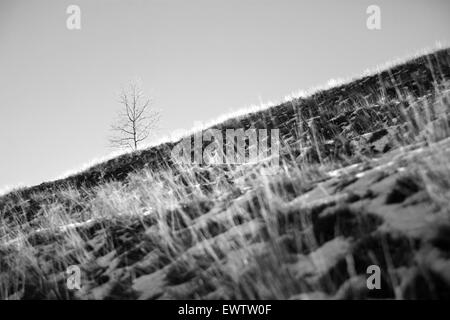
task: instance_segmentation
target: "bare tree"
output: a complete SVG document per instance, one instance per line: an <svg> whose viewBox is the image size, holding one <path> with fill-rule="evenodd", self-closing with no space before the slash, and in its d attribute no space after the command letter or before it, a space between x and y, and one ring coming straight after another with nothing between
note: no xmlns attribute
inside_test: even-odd
<svg viewBox="0 0 450 320"><path fill-rule="evenodd" d="M138 150L138 145L149 137L151 130L155 129L157 123L160 117L160 113L152 108L152 100L144 95L140 86L137 82L133 82L129 86L128 90L123 89L119 97L119 102L122 106L122 109L118 116L117 123L111 126L113 133L110 139L110 142L113 147L128 147L134 150Z"/></svg>

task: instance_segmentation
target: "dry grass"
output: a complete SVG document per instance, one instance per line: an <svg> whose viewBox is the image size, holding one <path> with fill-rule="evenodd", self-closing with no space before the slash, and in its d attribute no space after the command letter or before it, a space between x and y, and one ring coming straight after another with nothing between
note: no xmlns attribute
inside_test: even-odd
<svg viewBox="0 0 450 320"><path fill-rule="evenodd" d="M349 254L347 238L364 237L358 230L348 230L347 221L336 220L331 227L319 220L316 211L332 202L339 214L350 219L364 215L347 206L347 194L325 194L319 199L303 199L302 195L311 190L320 190L321 182L329 179L329 172L346 164L357 163L370 164L373 158L356 144L357 153L336 160L325 148L327 138L311 123L310 131L298 129L297 136L309 135L308 139L284 145L283 153L292 156L274 169L263 163L244 166L195 166L154 171L146 169L129 175L125 181L111 181L86 191L67 186L55 193L50 202L45 194L32 194L32 202L46 202L31 220L24 209L23 215L7 216L5 211L0 217L0 299L29 298L92 298L90 291L101 285L95 272L107 254L115 251L125 265L125 276L116 281L110 297L135 297L131 289L136 279L163 269L168 283L167 297L258 299L320 298L326 296L347 297L343 288L362 274ZM433 96L418 97L401 90L388 119L371 117L372 106L385 104L387 99L382 92L373 99L357 98L349 111L361 110L357 128L362 132L390 129L393 133L389 138L409 154L409 146L419 145L433 150L429 156L413 164L429 196L448 220L450 197L450 166L448 162L448 150L439 149L439 142L450 136L448 113L450 107L448 83L436 84ZM402 298L395 274L398 258L389 246L389 240L382 249L381 256L369 255L372 260L387 264L389 270L388 285L394 292L393 297ZM77 295L65 287L65 271L69 265L79 265L88 276L83 294ZM313 163L308 157L294 157L297 148L315 153L318 161ZM356 143L349 136L338 135L336 139L344 146ZM341 250L350 279L341 277ZM151 253L159 255L156 263L145 264ZM354 228L372 228L357 219ZM179 288L184 284L195 287L189 294L184 292L190 288ZM18 199L18 203L28 206L30 199ZM324 233L326 228L331 228L329 234Z"/></svg>

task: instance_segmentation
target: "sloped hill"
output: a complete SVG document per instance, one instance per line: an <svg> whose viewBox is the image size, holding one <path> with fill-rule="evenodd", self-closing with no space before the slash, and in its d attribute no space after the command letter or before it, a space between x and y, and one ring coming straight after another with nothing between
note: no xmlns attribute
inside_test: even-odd
<svg viewBox="0 0 450 320"><path fill-rule="evenodd" d="M445 49L415 59L382 72L361 78L349 83L323 91L318 92L306 98L293 100L260 112L250 114L234 119L230 119L219 125L212 127L217 129L244 128L279 128L283 137L282 142L289 141L295 141L299 140L297 128L309 120L319 117L322 125L333 119L332 124L342 125L340 119L349 119L350 112L369 104L371 110L381 113L386 113L386 108L390 110L391 104L407 103L399 92L405 90L417 97L425 97L434 93L434 82L441 82L450 76L450 64L449 49ZM68 184L76 186L77 188L94 186L110 180L124 180L130 172L137 171L146 167L154 168L171 167L170 152L177 141L122 156L94 166L85 171L62 180L46 183L21 191L24 195L40 191L52 191ZM372 123L359 124L354 124L359 134L370 132L375 128L383 127L383 121L369 121ZM327 126L324 130L324 139L333 139L337 133ZM379 105L380 96L385 98L385 105ZM389 114L385 114L388 122Z"/></svg>
<svg viewBox="0 0 450 320"><path fill-rule="evenodd" d="M212 128L223 130L234 128L280 129L281 151L281 166L274 169L264 162L242 166L193 165L189 167L177 167L170 155L175 142L118 157L68 178L13 192L0 198L0 298L93 298L97 299L116 298L238 298L253 299L276 298L449 298L450 289L449 259L450 217L449 115L450 109L450 50L444 49L418 58L373 75L262 111L226 121ZM366 286L366 268L375 264L382 269L382 290L368 290ZM82 289L73 291L66 287L66 269L74 264L82 270Z"/></svg>

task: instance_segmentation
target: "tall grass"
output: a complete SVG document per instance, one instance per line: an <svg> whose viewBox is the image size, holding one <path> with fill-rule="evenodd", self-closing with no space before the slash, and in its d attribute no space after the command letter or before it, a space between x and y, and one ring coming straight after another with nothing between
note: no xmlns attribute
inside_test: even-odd
<svg viewBox="0 0 450 320"><path fill-rule="evenodd" d="M337 167L372 157L361 150L338 159L326 150L327 138L311 121L306 130L297 131L298 136L308 136L283 146L282 153L290 156L274 169L267 162L248 165L244 168L237 166L205 166L177 167L160 171L144 170L132 174L124 181L111 181L89 190L79 190L69 186L60 190L49 199L47 194L33 194L32 201L44 203L30 218L25 209L22 215L8 216L3 212L0 216L0 299L27 298L73 298L90 296L78 296L65 287L65 271L69 265L78 265L91 276L85 282L85 289L100 286L93 270L98 270L98 259L111 252L127 256L127 250L143 249L138 256L145 260L151 252L157 252L160 265L142 267L137 271L128 265L136 273L131 281L158 268L165 271L171 287L171 297L258 299L279 299L316 297L318 292L332 294L338 290L338 275L333 275L324 255L340 255L339 250L347 245L339 236L333 242L318 238L314 223L314 200L303 199L302 195L328 178L328 172ZM371 116L373 107L387 104L387 98L381 92L370 99L365 97L349 102L357 105L343 107L356 116L354 131L371 132L383 129L393 130L390 139L398 146L425 145L435 149L431 156L416 164L426 189L436 205L447 209L450 202L450 170L447 151L439 149L439 143L450 136L449 123L449 83L438 83L432 96L417 97L405 91L398 91L399 97L388 114L375 113L375 119ZM353 143L350 135L335 134L334 139L344 145ZM316 203L333 201L339 204L342 198L324 194ZM196 281L196 290L184 292L179 286L192 280ZM316 153L317 162L297 154L304 155L306 151ZM29 209L29 199L17 199L18 203ZM344 204L340 209L346 215L349 210Z"/></svg>

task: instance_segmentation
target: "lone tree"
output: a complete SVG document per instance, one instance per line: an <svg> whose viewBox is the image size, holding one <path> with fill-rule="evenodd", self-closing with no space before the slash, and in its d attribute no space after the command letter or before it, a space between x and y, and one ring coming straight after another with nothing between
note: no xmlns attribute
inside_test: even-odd
<svg viewBox="0 0 450 320"><path fill-rule="evenodd" d="M132 82L127 90L123 89L119 96L119 102L122 106L122 109L118 116L117 122L111 127L113 133L110 139L110 142L113 147L130 148L134 150L138 150L138 145L149 137L150 133L155 127L160 117L160 113L152 108L152 100L144 95L140 85L136 82Z"/></svg>

